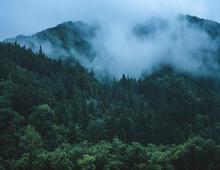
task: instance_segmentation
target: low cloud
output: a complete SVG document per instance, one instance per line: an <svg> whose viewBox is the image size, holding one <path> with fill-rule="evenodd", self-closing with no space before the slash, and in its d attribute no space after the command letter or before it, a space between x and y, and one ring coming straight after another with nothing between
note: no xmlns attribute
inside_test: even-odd
<svg viewBox="0 0 220 170"><path fill-rule="evenodd" d="M91 63L98 75L107 74L119 78L124 74L129 75L127 76L138 78L145 74L149 74L162 65L170 65L179 71L192 73L198 75L211 74L219 69L216 61L216 57L215 53L217 49L217 42L210 37L205 31L197 27L191 25L185 20L178 17L170 18L164 18L162 19L157 17L155 18L149 18L144 22L131 24L111 23L101 26L101 31L93 42L98 57ZM147 33L143 32L141 35L134 32L134 27L139 27L143 29L148 29L152 32ZM160 26L161 22L164 26Z"/></svg>
<svg viewBox="0 0 220 170"><path fill-rule="evenodd" d="M0 39L3 39L15 36L19 34L24 34L28 35L69 20L76 21L81 20L91 25L95 24L100 26L96 37L92 42L93 48L97 55L93 62L82 61L84 65L89 69L93 68L96 72L98 76L109 75L113 77L120 78L122 74L137 78L141 77L144 74L150 74L161 65L166 64L172 65L177 71L190 72L197 75L211 74L219 69L216 60L215 52L217 47L216 41L212 40L208 34L204 30L191 26L185 21L178 18L178 14L188 14L216 20L220 20L220 14L218 8L220 4L219 0L212 0L212 3L205 0L183 0L179 1L175 0L119 0L95 0L91 1L85 0L65 0L59 1L49 0L45 1L41 0L36 1L22 0L17 1L11 0L1 2L0 13L0 20L1 26ZM142 35L138 35L135 29L139 25L143 27L152 27L150 36ZM48 53L60 50L56 47L51 47L51 43L45 42L43 47ZM158 19L166 22L165 27L161 28L158 24ZM65 51L60 51L60 53L65 53Z"/></svg>

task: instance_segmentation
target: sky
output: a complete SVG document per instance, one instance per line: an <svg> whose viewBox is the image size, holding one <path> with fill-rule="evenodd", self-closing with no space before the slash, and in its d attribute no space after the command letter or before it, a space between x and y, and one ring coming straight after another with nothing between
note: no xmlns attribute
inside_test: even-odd
<svg viewBox="0 0 220 170"><path fill-rule="evenodd" d="M98 21L109 22L117 20L120 22L127 22L127 20L134 20L143 19L144 17L156 15L165 15L167 16L179 13L180 14L188 14L195 15L200 17L214 20L220 22L220 14L219 10L220 4L220 0L0 0L0 40L3 40L7 38L14 37L19 34L30 35L47 28L69 20L76 21L81 20L85 22L94 22Z"/></svg>

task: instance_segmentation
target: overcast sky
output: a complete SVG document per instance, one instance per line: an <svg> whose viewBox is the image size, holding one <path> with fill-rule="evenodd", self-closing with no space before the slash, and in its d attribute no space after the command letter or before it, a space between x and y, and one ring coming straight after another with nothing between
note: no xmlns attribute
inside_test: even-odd
<svg viewBox="0 0 220 170"><path fill-rule="evenodd" d="M75 21L80 20L87 22L92 22L98 20L109 22L117 20L122 22L128 20L136 20L151 15L171 15L179 13L195 15L205 18L215 20L220 22L220 0L0 0L0 40L18 35L19 34L23 34L27 35L32 34L41 30L69 20Z"/></svg>

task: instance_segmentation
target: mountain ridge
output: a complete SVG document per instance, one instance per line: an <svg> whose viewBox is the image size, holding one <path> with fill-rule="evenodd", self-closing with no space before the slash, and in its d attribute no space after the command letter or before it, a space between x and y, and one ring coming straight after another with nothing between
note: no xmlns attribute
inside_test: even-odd
<svg viewBox="0 0 220 170"><path fill-rule="evenodd" d="M62 59L71 58L84 57L86 61L89 57L88 56L92 57L91 53L90 55L91 45L88 40L94 36L95 32L94 28L80 21L72 22L73 21L68 21L63 23L59 24L54 27L48 28L35 34L29 36L19 35L15 38L12 38L4 40L4 42L16 42L29 48L36 52L41 48L48 56L58 58L56 59L64 58Z"/></svg>
<svg viewBox="0 0 220 170"><path fill-rule="evenodd" d="M162 66L151 74L143 78L136 79L123 75L119 80L115 79L106 83L97 79L94 74L92 69L91 73L79 64L74 63L70 60L57 60L44 54L41 49L37 53L16 43L5 43L0 43L0 123L0 169L13 169L17 170L28 169L50 170L65 169L81 170L90 169L98 170L107 169L121 169L125 170L138 169L149 169L156 170L161 169L183 170L187 169L194 170L220 169L220 99L220 80L207 76L200 77L180 72L169 66ZM65 27L69 27L72 23L66 23Z"/></svg>
<svg viewBox="0 0 220 170"><path fill-rule="evenodd" d="M104 49L106 44L108 45L108 42L109 41L98 43L105 46L98 46L96 42L100 37L101 32L99 26L89 25L81 21L67 21L50 28L44 30L30 36L19 35L15 38L7 39L3 42L16 42L29 48L36 52L39 51L40 47L47 56L52 57L56 59L66 59L70 58L78 62L82 65L89 70L93 69L98 72L98 74L110 74L111 70L104 70L109 67L109 62L114 61L114 58L108 58L111 54L106 54L106 49ZM212 45L218 50L220 50L220 46L218 45L220 40L220 24L217 22L209 20L199 18L195 16L185 15L179 15L177 18L177 26L180 25L180 26L176 28L172 30L172 23L170 24L167 20L160 18L152 18L142 23L138 23L133 26L132 36L139 37L142 42L146 39L154 41L155 37L158 39L158 35L159 36L166 33L170 34L167 40L172 39L179 38L177 41L182 41L180 38L185 37L191 38L194 32L187 32L188 30L182 33L182 27L187 27L192 28L201 32L205 33L210 37L211 41L219 46ZM198 42L202 44L198 48L198 50L207 51L209 47L203 47L202 42ZM196 55L207 55L206 53L202 54L196 50L191 53L199 53ZM202 62L203 67L207 67L206 66L205 60L210 60L205 58ZM169 30L170 28L173 32L176 29L177 33L170 33ZM101 56L105 58L100 58L100 50L105 56ZM169 56L169 49L165 49L167 54L165 54ZM188 43L191 39L186 39L184 43ZM102 60L108 63L100 63ZM114 63L113 67L116 67L117 63ZM117 43L119 42L113 42L112 46ZM174 42L173 46L178 43L179 42ZM110 46L107 50L111 50ZM102 64L104 68L100 68ZM129 45L130 42L124 45ZM105 34L109 34L106 31ZM128 48L133 48L132 46ZM190 49L194 47L189 47ZM188 36L190 33L192 34ZM116 50L116 54L118 53ZM216 71L214 68L214 72Z"/></svg>

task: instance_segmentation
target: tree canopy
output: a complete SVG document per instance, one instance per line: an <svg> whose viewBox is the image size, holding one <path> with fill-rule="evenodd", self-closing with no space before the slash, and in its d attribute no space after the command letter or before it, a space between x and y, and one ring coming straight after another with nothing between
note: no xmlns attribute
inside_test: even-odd
<svg viewBox="0 0 220 170"><path fill-rule="evenodd" d="M201 77L179 72L168 66L162 66L160 70L138 80L122 75L122 79L105 82L97 80L93 72L86 71L79 63L70 59L62 61L48 58L41 50L36 53L17 44L1 43L0 50L0 169L31 169L60 170L64 169L101 170L134 169L138 170L147 169L164 169L191 170L220 169L220 137L220 81L218 77Z"/></svg>

